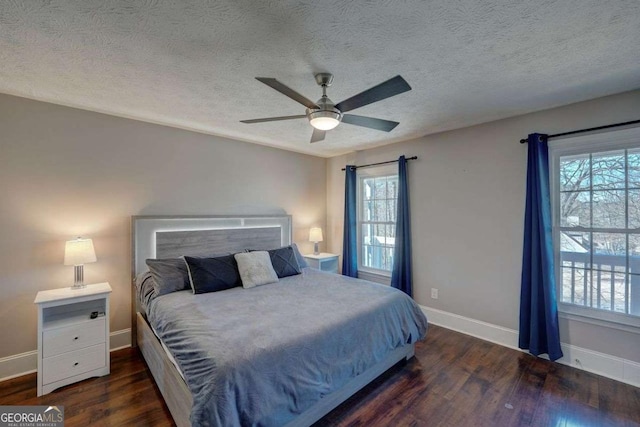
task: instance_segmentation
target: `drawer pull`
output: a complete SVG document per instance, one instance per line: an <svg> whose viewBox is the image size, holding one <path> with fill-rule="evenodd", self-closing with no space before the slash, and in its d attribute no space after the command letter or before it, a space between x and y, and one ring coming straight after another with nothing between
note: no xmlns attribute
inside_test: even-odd
<svg viewBox="0 0 640 427"><path fill-rule="evenodd" d="M77 340L80 338L77 336L73 338L75 339L73 340Z"/></svg>
<svg viewBox="0 0 640 427"><path fill-rule="evenodd" d="M74 366L78 366L79 364L79 362L75 362L74 365Z"/></svg>

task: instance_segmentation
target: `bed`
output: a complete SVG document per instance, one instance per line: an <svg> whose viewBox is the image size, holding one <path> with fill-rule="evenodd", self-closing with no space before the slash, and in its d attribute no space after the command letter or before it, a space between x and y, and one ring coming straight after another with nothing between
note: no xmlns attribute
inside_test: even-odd
<svg viewBox="0 0 640 427"><path fill-rule="evenodd" d="M238 287L218 292L194 295L187 290L152 298L148 292L132 286L134 344L138 345L177 425L222 425L309 426L398 362L413 357L415 342L426 334L426 320L417 305L403 294L388 287L302 267L301 274L282 278L276 283L249 289ZM132 277L137 278L148 269L144 261L149 258L207 257L213 254L242 252L247 249L267 250L292 244L291 216L285 215L271 216L194 216L188 217L148 216L132 218Z"/></svg>

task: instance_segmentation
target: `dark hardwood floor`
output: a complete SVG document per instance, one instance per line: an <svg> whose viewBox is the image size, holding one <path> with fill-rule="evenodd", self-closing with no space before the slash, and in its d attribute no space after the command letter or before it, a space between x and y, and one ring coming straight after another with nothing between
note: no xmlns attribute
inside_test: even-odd
<svg viewBox="0 0 640 427"><path fill-rule="evenodd" d="M393 368L313 426L542 426L565 427L588 426L640 426L640 389L599 376L547 361L439 327L431 326L426 340L417 346L416 357L407 363ZM112 352L111 374L106 377L92 379L60 389L41 398L36 397L36 374L31 374L0 383L0 405L65 405L66 427L95 425L114 426L168 426L174 424L143 360L135 348Z"/></svg>

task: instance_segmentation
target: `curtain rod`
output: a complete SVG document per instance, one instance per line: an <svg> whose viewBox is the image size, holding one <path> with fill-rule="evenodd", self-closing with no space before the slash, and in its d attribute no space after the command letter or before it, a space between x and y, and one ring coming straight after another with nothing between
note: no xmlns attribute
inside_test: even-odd
<svg viewBox="0 0 640 427"><path fill-rule="evenodd" d="M392 160L390 161L381 162L357 166L353 166L352 169L355 169L368 167L386 164L395 163L399 161L397 160ZM405 158L406 161L411 160L416 160L418 156L412 156L414 157ZM345 171L346 169L347 168L343 168L340 170Z"/></svg>
<svg viewBox="0 0 640 427"><path fill-rule="evenodd" d="M640 123L640 120L635 120L633 121L613 124L596 127L577 130L556 134L548 135L548 138L553 138L570 135L575 134L588 132L593 131L622 126ZM523 144L528 142L528 139L520 139L520 143Z"/></svg>

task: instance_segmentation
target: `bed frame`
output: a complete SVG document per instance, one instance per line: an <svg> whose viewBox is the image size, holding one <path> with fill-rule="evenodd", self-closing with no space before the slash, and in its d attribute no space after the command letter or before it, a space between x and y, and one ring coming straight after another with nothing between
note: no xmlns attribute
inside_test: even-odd
<svg viewBox="0 0 640 427"><path fill-rule="evenodd" d="M144 261L148 258L169 258L183 255L202 256L241 251L248 248L261 250L292 244L292 220L290 215L269 216L133 216L131 222L132 246L132 346L138 346L177 426L191 426L189 418L193 401L192 396L185 382L167 355L148 323L138 304L135 289L135 277L148 270ZM287 425L287 427L307 427L317 421L398 362L413 357L415 346L411 344L397 349L376 365L351 380L340 389L326 396Z"/></svg>

